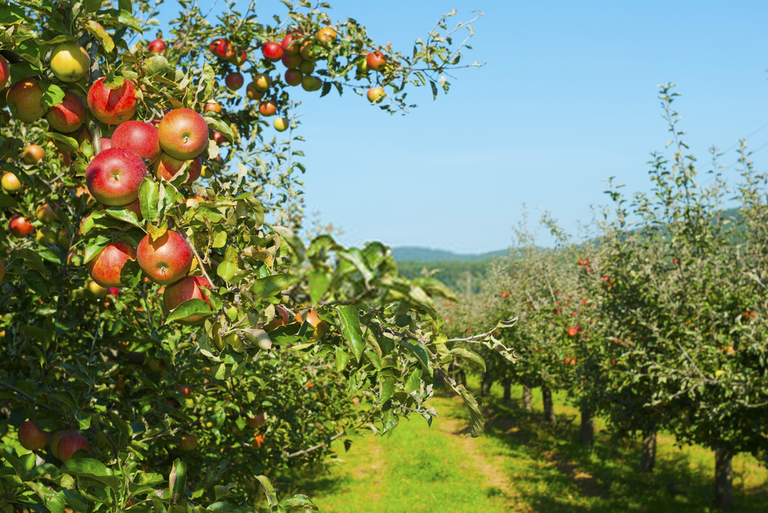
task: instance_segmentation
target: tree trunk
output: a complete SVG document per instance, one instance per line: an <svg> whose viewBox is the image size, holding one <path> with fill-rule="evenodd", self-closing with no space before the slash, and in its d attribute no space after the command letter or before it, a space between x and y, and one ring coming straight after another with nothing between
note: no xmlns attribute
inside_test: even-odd
<svg viewBox="0 0 768 513"><path fill-rule="evenodd" d="M725 448L717 448L715 452L715 475L714 498L712 502L712 507L719 510L726 511L730 511L732 507L733 476L732 467L732 461L733 453Z"/></svg>
<svg viewBox="0 0 768 513"><path fill-rule="evenodd" d="M503 383L504 390L503 393L503 404L507 404L511 403L511 381L506 379Z"/></svg>
<svg viewBox="0 0 768 513"><path fill-rule="evenodd" d="M553 407L552 399L552 395L550 390L542 386L543 407L544 411L544 422L552 426L555 426L557 422Z"/></svg>
<svg viewBox="0 0 768 513"><path fill-rule="evenodd" d="M524 410L528 412L532 412L532 393L531 388L527 386L523 386L522 401L523 406Z"/></svg>
<svg viewBox="0 0 768 513"><path fill-rule="evenodd" d="M652 473L654 469L655 463L656 451L657 433L656 429L650 429L643 432L640 465L640 473Z"/></svg>
<svg viewBox="0 0 768 513"><path fill-rule="evenodd" d="M493 380L490 374L486 373L483 373L481 385L481 396L485 397L489 397L490 395L491 388L493 384Z"/></svg>
<svg viewBox="0 0 768 513"><path fill-rule="evenodd" d="M581 410L581 420L580 439L580 443L585 446L590 447L594 446L594 424L593 409L583 406Z"/></svg>

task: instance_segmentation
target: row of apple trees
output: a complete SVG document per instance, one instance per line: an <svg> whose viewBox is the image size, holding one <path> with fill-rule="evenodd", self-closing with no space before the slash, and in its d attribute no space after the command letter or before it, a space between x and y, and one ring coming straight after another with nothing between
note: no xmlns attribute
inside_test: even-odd
<svg viewBox="0 0 768 513"><path fill-rule="evenodd" d="M356 249L343 247L327 234L306 236L302 207L300 124L291 116L304 97L379 89L367 98L386 111L403 111L408 90L424 85L449 89L443 72L461 66L463 45L451 40L467 23L448 29L448 15L406 53L373 42L358 21L330 19L327 5L285 1L286 15L257 12L255 2L239 13L235 2L218 5L218 19L196 2L182 2L183 9L160 33L152 34L169 8L160 2L121 0L20 0L0 8L0 104L4 118L0 131L3 190L0 197L0 508L43 511L233 511L314 509L310 498L299 495L279 500L270 480L323 460L332 450L330 443L361 427L385 433L411 412L430 420L437 412L424 406L451 355L433 298L452 294L434 279L407 280L399 275L388 248L375 242ZM207 128L198 158L182 162L164 175L149 157L135 167L148 167L133 205L99 203L92 175L96 155L119 155L118 140L135 152L137 138L114 133L129 118L144 135L158 127L162 149L199 137L195 127ZM190 251L194 258L180 274L192 276L184 293L142 270L142 251L169 239L177 234L157 266L164 272ZM118 243L139 250L139 263L126 248L116 269L120 287L101 287L92 270L116 267L102 252ZM475 436L482 432L483 419L471 394L448 378L448 383L467 402ZM173 125L170 114L180 112L191 125ZM477 358L476 353L461 350L458 358ZM170 301L176 292L186 301ZM119 169L109 179L122 180Z"/></svg>
<svg viewBox="0 0 768 513"><path fill-rule="evenodd" d="M672 432L680 443L697 443L715 450L715 484L713 506L724 510L732 507L732 456L745 451L764 458L768 446L764 427L768 418L767 343L768 204L766 177L755 170L744 142L734 171L724 172L714 149L708 174L702 174L696 159L688 153L673 103L678 95L669 84L661 89L661 103L671 137L670 154L655 153L650 164L651 192L629 195L612 182L608 190L612 202L580 238L587 243L574 244L546 213L540 225L558 242L553 249L537 248L524 220L516 232L516 241L509 258L490 267L483 292L440 307L456 323L447 323L452 337L471 343L474 335L492 329L495 316L517 316L519 323L499 334L503 343L514 347L518 362L509 366L485 348L480 352L486 362L482 376L485 394L493 382L524 385L523 404L530 410L530 388L542 388L546 422L557 423L551 404L551 390L564 390L581 411L580 441L590 446L594 441L593 416L606 416L615 440L642 432L641 471L651 472L654 465L656 434L660 428Z"/></svg>

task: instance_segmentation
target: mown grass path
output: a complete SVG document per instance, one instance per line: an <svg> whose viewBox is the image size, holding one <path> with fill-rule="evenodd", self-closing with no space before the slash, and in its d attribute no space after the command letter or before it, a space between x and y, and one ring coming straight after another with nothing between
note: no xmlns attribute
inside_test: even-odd
<svg viewBox="0 0 768 513"><path fill-rule="evenodd" d="M340 461L330 466L327 472L301 483L300 488L311 496L324 512L362 512L385 513L417 512L504 512L569 513L592 512L682 513L707 511L712 495L713 456L711 451L698 447L675 447L672 437L660 435L655 473L649 476L638 473L639 445L634 439L619 445L613 458L608 435L598 432L596 446L590 451L577 443L578 418L574 409L564 404L564 398L556 396L556 409L561 425L552 431L540 422L540 397L535 395L534 413L523 412L519 399L521 390L517 390L510 405L503 405L496 395L486 401L485 412L489 420L484 437L473 439L466 435L466 414L461 403L453 398L437 397L432 401L441 416L429 428L421 418L404 421L391 435L354 437L352 448L346 454L339 444ZM750 456L741 454L734 459L735 513L768 513L768 471ZM605 426L598 421L598 430Z"/></svg>

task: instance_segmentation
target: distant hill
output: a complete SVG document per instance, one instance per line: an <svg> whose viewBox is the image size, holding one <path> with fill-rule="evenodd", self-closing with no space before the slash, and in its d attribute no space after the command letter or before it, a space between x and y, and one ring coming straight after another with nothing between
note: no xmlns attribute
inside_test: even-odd
<svg viewBox="0 0 768 513"><path fill-rule="evenodd" d="M395 260L399 262L434 262L438 261L443 262L451 261L462 262L474 262L488 260L495 258L509 255L509 250L505 249L496 251L479 254L460 254L445 250L417 247L398 247L392 249L392 254Z"/></svg>

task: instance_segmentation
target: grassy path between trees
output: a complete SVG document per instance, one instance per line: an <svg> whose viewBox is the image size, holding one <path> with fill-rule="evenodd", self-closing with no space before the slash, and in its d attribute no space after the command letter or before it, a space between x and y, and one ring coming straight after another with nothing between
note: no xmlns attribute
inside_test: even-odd
<svg viewBox="0 0 768 513"><path fill-rule="evenodd" d="M578 418L576 410L566 404L565 397L554 397L560 426L552 431L541 424L541 397L535 393L533 414L521 410L521 389L513 390L512 404L502 405L499 387L484 404L488 423L485 436L473 439L466 435L466 414L461 403L453 398L438 397L431 401L440 414L430 429L420 416L402 423L391 435L354 437L352 448L346 454L340 443L338 447L340 461L331 465L327 472L301 483L301 491L309 494L323 512L359 512L388 513L415 512L598 512L677 513L706 511L712 496L713 452L699 447L675 447L673 437L659 435L656 470L653 475L645 476L638 472L639 442L633 441L620 444L613 459L608 435L600 431L605 424L598 420L595 449L588 450L578 444ZM765 513L768 509L768 471L749 455L738 455L734 460L734 513Z"/></svg>

